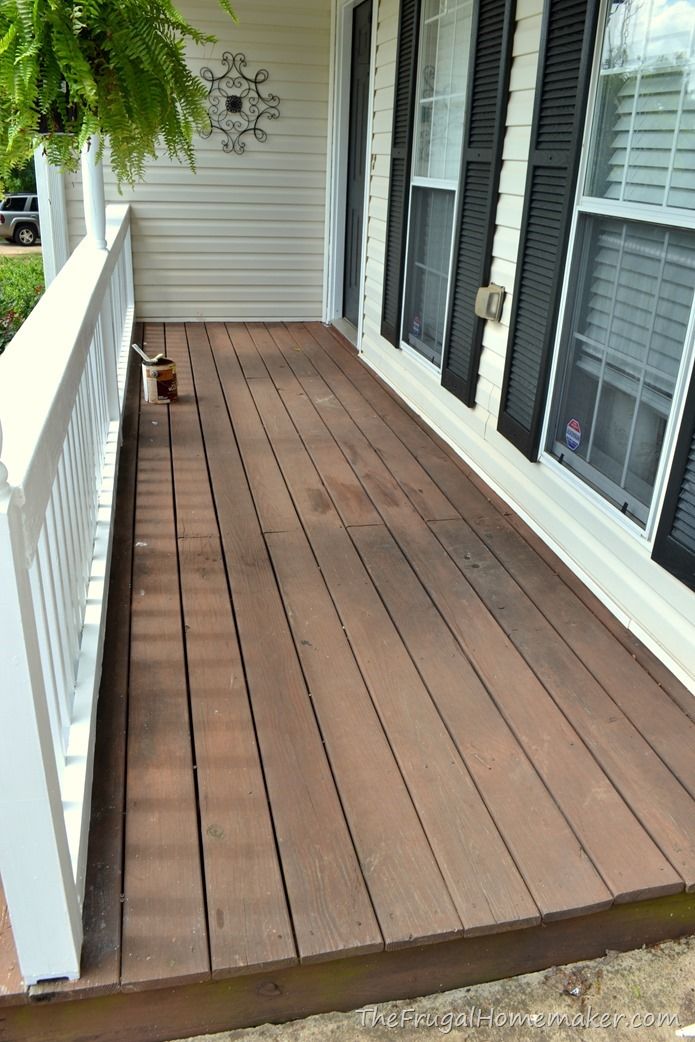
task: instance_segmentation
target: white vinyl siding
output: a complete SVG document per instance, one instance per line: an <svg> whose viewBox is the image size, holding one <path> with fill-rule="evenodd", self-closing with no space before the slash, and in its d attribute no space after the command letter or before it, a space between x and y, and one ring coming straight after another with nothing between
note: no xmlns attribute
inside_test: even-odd
<svg viewBox="0 0 695 1042"><path fill-rule="evenodd" d="M149 164L146 182L120 196L107 172L107 200L131 202L133 209L133 239L137 312L141 319L318 319L322 316L330 44L330 5L328 0L306 0L290 5L280 0L239 0L233 4L240 20L235 26L220 13L216 0L181 0L180 9L196 26L219 36L219 44L191 54L191 65L198 73L204 65L221 72L220 54L226 50L245 53L249 71L269 70L268 90L280 97L280 119L262 123L269 136L264 144L251 139L243 156L223 153L221 133L196 141L198 174L162 158ZM66 175L66 189L71 244L73 248L84 233L80 176Z"/></svg>
<svg viewBox="0 0 695 1042"><path fill-rule="evenodd" d="M468 463L540 534L605 603L695 691L695 615L693 594L650 560L649 548L612 522L601 508L548 467L529 462L496 431L522 215L543 6L542 0L518 0L502 170L493 249L491 280L506 287L507 294L501 323L486 323L474 409L468 409L440 386L439 374L389 345L380 335L382 287L398 13L398 0L380 0L378 8L376 67L363 340L363 358L461 453Z"/></svg>

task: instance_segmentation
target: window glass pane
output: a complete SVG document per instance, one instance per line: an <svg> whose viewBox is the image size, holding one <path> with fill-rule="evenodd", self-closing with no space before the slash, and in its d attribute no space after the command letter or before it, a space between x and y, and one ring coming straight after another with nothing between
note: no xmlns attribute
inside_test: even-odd
<svg viewBox="0 0 695 1042"><path fill-rule="evenodd" d="M411 192L402 325L402 338L434 364L440 364L445 324L456 188L459 176L464 125L473 4L472 0L424 0L420 31Z"/></svg>
<svg viewBox="0 0 695 1042"><path fill-rule="evenodd" d="M412 190L409 246L406 270L406 288L402 338L432 362L438 363L441 359L449 272L455 193L447 190L414 186Z"/></svg>
<svg viewBox="0 0 695 1042"><path fill-rule="evenodd" d="M430 0L423 6L423 20L421 28L413 173L418 178L456 180L462 141L465 95L467 82L472 16L472 0Z"/></svg>
<svg viewBox="0 0 695 1042"><path fill-rule="evenodd" d="M695 208L695 180L692 176L692 150L695 145L695 0L613 0L608 16L601 62L596 123L587 189L590 194L603 198L681 208Z"/></svg>
<svg viewBox="0 0 695 1042"><path fill-rule="evenodd" d="M582 223L577 244L577 299L573 314L569 315L565 337L565 362L559 380L549 448L585 478L639 521L646 521L654 487L666 427L687 336L695 286L695 233L587 215Z"/></svg>

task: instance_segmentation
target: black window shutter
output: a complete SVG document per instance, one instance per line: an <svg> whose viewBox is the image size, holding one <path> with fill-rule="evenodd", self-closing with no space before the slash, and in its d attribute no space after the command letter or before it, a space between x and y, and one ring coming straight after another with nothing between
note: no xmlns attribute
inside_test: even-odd
<svg viewBox="0 0 695 1042"><path fill-rule="evenodd" d="M654 560L695 591L695 372L692 377L665 498L652 555Z"/></svg>
<svg viewBox="0 0 695 1042"><path fill-rule="evenodd" d="M406 243L414 100L416 82L420 12L420 0L401 0L391 154L381 331L382 336L396 346L400 345L400 326L404 257Z"/></svg>
<svg viewBox="0 0 695 1042"><path fill-rule="evenodd" d="M532 461L537 458L563 274L576 187L578 164L584 126L599 3L589 0L546 0L542 33L525 198L498 430Z"/></svg>
<svg viewBox="0 0 695 1042"><path fill-rule="evenodd" d="M516 3L512 0L479 0L475 7L467 104L459 190L459 211L456 224L457 238L454 250L455 261L450 310L445 341L442 384L469 406L474 405L478 371L485 321L474 314L476 290L489 282L507 107Z"/></svg>

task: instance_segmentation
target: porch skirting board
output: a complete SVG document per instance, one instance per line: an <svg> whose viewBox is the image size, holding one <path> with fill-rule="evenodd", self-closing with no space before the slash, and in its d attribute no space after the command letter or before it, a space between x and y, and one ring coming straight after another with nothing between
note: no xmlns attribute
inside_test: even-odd
<svg viewBox="0 0 695 1042"><path fill-rule="evenodd" d="M615 906L604 912L515 931L294 967L267 974L244 975L222 980L155 990L125 991L93 998L78 993L50 996L43 988L40 1001L13 1007L0 1007L0 1040L6 1042L70 1042L86 1037L92 1042L157 1042L269 1023L280 1023L320 1013L358 1009L371 1004L450 990L583 959L600 957L608 950L627 950L695 932L695 894L689 893L656 900Z"/></svg>

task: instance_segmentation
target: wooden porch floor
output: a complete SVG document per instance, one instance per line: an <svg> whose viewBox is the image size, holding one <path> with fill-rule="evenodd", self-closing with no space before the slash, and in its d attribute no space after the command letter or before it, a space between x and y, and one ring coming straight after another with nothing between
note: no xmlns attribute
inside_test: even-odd
<svg viewBox="0 0 695 1042"><path fill-rule="evenodd" d="M342 338L320 325L147 325L143 336L150 354L163 350L177 362L180 399L174 407L141 405L135 366L129 385L97 745L83 971L80 982L23 988L13 958L9 926L0 913L0 1036L16 1042L63 1042L89 1026L89 1038L143 1042L294 1016L489 979L695 930L695 700L440 441L369 373Z"/></svg>

